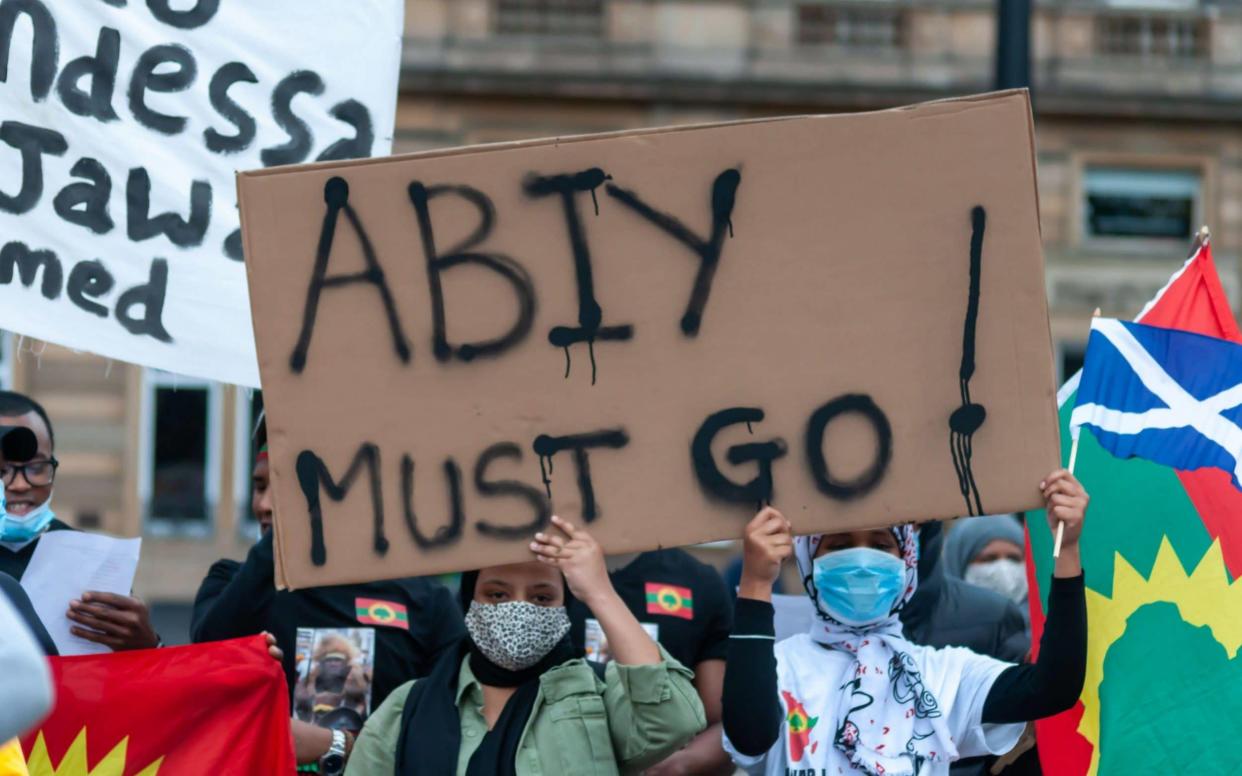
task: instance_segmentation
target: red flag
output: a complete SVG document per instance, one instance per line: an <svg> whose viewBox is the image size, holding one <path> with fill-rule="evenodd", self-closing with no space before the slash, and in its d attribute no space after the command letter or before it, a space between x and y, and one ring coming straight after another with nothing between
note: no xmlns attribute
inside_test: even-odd
<svg viewBox="0 0 1242 776"><path fill-rule="evenodd" d="M190 646L107 654L49 659L54 674L57 700L53 714L23 741L32 776L86 776L93 773L120 776L212 776L220 773L291 775L295 770L287 686L280 664L269 656L263 636Z"/></svg>

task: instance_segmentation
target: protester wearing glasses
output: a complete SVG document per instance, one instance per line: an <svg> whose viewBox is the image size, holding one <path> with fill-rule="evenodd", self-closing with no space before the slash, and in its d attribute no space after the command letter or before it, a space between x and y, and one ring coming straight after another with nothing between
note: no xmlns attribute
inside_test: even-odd
<svg viewBox="0 0 1242 776"><path fill-rule="evenodd" d="M32 430L38 443L36 456L22 463L0 460L0 478L4 486L5 502L0 524L0 571L20 580L30 562L40 538L48 531L73 530L71 526L56 518L52 505L55 478L59 464L54 455L54 435L52 423L43 407L30 397L12 391L0 391L0 425L24 427ZM75 635L118 651L157 647L160 640L151 625L148 607L139 598L95 591L84 591L80 599L72 603L67 615L75 624L71 629Z"/></svg>

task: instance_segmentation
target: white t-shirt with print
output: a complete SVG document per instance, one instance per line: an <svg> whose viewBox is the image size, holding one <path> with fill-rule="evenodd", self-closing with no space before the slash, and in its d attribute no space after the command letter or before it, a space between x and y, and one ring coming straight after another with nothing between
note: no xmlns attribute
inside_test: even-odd
<svg viewBox="0 0 1242 776"><path fill-rule="evenodd" d="M803 633L780 642L775 647L779 691L783 714L780 736L768 753L755 757L739 754L725 735L724 745L736 764L752 776L784 776L805 773L817 776L834 776L860 772L832 742L840 722L835 718L841 686L853 677L853 659L842 651L826 649ZM911 645L911 653L925 686L937 700L961 758L1006 753L1017 744L1025 724L981 724L981 717L985 699L997 676L1011 664L958 647L940 649ZM802 711L811 722L809 730L792 736L788 721L792 712ZM948 776L948 762L927 762L918 776Z"/></svg>

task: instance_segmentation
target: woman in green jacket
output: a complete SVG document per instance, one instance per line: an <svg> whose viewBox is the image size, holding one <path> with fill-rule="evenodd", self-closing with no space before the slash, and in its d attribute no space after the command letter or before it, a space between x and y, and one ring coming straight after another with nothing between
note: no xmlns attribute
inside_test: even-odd
<svg viewBox="0 0 1242 776"><path fill-rule="evenodd" d="M461 596L468 632L459 649L446 652L429 676L396 689L368 720L349 757L347 776L438 776L612 774L636 772L665 758L706 727L704 712L689 671L667 655L647 633L612 587L599 545L584 531L555 516L556 534L537 534L531 545L536 561L491 567L463 574ZM570 595L584 601L600 623L614 658L601 676L572 648L565 606Z"/></svg>

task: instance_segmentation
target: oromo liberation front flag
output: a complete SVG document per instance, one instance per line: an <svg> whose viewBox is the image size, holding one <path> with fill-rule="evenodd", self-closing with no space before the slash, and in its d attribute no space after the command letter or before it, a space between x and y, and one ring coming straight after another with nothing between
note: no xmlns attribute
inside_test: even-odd
<svg viewBox="0 0 1242 776"><path fill-rule="evenodd" d="M1084 426L1091 430L1101 445L1118 458L1139 457L1184 471L1215 467L1229 474L1235 487L1242 487L1242 365L1242 345L1190 332L1099 318L1093 321L1075 408L1070 419L1071 434L1076 438Z"/></svg>
<svg viewBox="0 0 1242 776"><path fill-rule="evenodd" d="M692 591L686 587L656 582L645 583L646 609L648 613L683 618L693 620L693 600Z"/></svg>
<svg viewBox="0 0 1242 776"><path fill-rule="evenodd" d="M263 636L180 647L51 659L57 699L52 715L22 741L31 776L215 776L219 774L293 774L295 769L287 688L281 665L269 656Z"/></svg>
<svg viewBox="0 0 1242 776"><path fill-rule="evenodd" d="M1235 658L1242 643L1242 585L1233 581L1242 570L1242 495L1226 472L1218 468L1180 470L1139 458L1121 459L1104 449L1092 433L1081 435L1075 474L1092 495L1080 545L1087 589L1088 651L1086 684L1078 705L1067 713L1036 723L1043 773L1065 776L1092 774L1223 773L1238 765L1235 742L1242 739L1242 657ZM1137 322L1242 343L1242 338L1214 266L1209 245L1204 243L1139 315ZM1043 512L1028 513L1028 570L1033 594L1030 598L1034 644L1038 645L1044 619L1043 606L1052 572L1052 538ZM1063 462L1068 460L1070 416L1082 387L1076 374L1059 392Z"/></svg>

